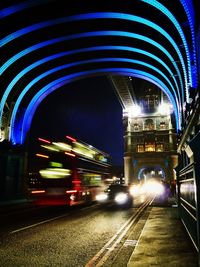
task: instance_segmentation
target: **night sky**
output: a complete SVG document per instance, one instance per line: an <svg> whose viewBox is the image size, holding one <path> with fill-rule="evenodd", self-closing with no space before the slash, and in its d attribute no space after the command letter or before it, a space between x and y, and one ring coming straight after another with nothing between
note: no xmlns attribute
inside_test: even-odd
<svg viewBox="0 0 200 267"><path fill-rule="evenodd" d="M106 77L101 76L99 77L93 77L73 82L57 90L45 98L37 110L32 123L30 134L30 138L31 142L38 137L54 139L63 139L66 135L70 135L87 143L111 155L112 161L112 165L123 165L123 154L124 150L123 139L122 108L114 90Z"/></svg>

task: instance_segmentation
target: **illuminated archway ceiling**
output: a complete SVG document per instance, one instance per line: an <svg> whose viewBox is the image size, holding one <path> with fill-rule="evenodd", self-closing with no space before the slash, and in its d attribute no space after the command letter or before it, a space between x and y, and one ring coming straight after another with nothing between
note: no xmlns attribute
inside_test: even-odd
<svg viewBox="0 0 200 267"><path fill-rule="evenodd" d="M3 23L1 34L1 77L1 97L0 120L1 120L6 104L13 103L14 113L11 117L11 128L14 129L11 136L14 140L15 131L26 128L24 135L28 129L22 114L28 119L29 113L25 114L25 109L31 111L33 106L37 107L40 102L47 94L72 80L93 75L108 74L132 75L152 81L160 86L170 96L176 110L177 121L180 118L182 103L188 99L188 86L196 86L196 65L194 41L193 22L194 17L187 0L175 1L164 0L159 2L155 0L109 1L85 1L79 0L67 1L45 0L30 0L25 2L15 1L3 1L0 16ZM176 126L179 127L179 121Z"/></svg>

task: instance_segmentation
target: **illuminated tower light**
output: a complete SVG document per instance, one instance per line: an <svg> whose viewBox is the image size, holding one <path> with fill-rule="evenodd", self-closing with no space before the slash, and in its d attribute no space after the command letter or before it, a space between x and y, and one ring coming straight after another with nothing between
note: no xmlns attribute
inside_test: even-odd
<svg viewBox="0 0 200 267"><path fill-rule="evenodd" d="M171 114L171 110L170 107L172 106L166 103L162 103L158 108L158 112L162 115L170 115Z"/></svg>
<svg viewBox="0 0 200 267"><path fill-rule="evenodd" d="M133 106L127 109L126 108L124 112L126 113L131 117L136 117L142 114L142 112L141 107L137 105L133 105Z"/></svg>

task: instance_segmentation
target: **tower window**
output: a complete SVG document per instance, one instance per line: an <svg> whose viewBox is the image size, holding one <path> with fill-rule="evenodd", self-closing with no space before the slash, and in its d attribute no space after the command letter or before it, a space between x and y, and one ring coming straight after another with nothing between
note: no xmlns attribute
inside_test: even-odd
<svg viewBox="0 0 200 267"><path fill-rule="evenodd" d="M154 130L155 126L154 128L154 121L151 119L147 119L145 122L145 130L150 131L150 130Z"/></svg>
<svg viewBox="0 0 200 267"><path fill-rule="evenodd" d="M164 151L164 147L163 144L156 144L156 152L163 152Z"/></svg>
<svg viewBox="0 0 200 267"><path fill-rule="evenodd" d="M155 143L145 143L145 152L154 152L155 150Z"/></svg>
<svg viewBox="0 0 200 267"><path fill-rule="evenodd" d="M166 123L164 122L160 122L160 128L161 130L165 130L166 128Z"/></svg>
<svg viewBox="0 0 200 267"><path fill-rule="evenodd" d="M133 125L134 131L139 131L139 125L140 124L136 123Z"/></svg>
<svg viewBox="0 0 200 267"><path fill-rule="evenodd" d="M144 152L144 145L142 144L138 144L137 147L137 152L142 153L140 152Z"/></svg>

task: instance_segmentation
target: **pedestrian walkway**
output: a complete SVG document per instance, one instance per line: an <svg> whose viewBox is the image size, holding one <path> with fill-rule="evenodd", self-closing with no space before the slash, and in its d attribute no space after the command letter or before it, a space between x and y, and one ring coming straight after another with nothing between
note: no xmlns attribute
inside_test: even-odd
<svg viewBox="0 0 200 267"><path fill-rule="evenodd" d="M147 267L151 266L168 267L198 267L198 254L181 221L178 217L178 211L176 206L172 207L152 207L150 214L136 246L129 260L127 267Z"/></svg>

